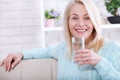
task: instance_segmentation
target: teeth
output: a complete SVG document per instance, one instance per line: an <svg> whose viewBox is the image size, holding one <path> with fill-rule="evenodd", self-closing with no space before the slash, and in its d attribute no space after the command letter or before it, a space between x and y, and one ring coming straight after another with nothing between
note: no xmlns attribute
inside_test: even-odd
<svg viewBox="0 0 120 80"><path fill-rule="evenodd" d="M79 32L85 32L87 30L76 30Z"/></svg>

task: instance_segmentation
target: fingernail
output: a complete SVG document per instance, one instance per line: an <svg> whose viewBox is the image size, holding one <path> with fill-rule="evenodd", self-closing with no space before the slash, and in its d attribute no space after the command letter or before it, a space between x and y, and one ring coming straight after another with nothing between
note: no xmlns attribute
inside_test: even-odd
<svg viewBox="0 0 120 80"><path fill-rule="evenodd" d="M12 67L11 65L12 69L14 68L13 64Z"/></svg>

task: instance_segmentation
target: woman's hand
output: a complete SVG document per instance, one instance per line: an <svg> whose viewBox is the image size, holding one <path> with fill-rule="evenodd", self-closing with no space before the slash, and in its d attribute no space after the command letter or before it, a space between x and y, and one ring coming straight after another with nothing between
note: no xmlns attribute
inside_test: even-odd
<svg viewBox="0 0 120 80"><path fill-rule="evenodd" d="M99 63L100 59L101 61L101 56L100 56L96 53L91 50L87 49L83 49L85 50L80 50L76 52L74 59L74 60L78 65L82 65L89 64L94 66Z"/></svg>
<svg viewBox="0 0 120 80"><path fill-rule="evenodd" d="M3 66L6 72L7 70L8 72L12 69L19 63L20 63L21 59L22 61L23 54L21 53L17 53L19 54L8 54L6 58L2 61L0 62L0 66Z"/></svg>

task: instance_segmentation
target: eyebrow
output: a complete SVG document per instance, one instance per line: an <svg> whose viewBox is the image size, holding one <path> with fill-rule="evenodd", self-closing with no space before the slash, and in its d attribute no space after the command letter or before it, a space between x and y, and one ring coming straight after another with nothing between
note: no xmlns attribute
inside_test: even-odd
<svg viewBox="0 0 120 80"><path fill-rule="evenodd" d="M77 16L77 14L73 13L75 14L71 14Z"/></svg>
<svg viewBox="0 0 120 80"><path fill-rule="evenodd" d="M89 16L87 12L86 14L83 15L85 16ZM75 14L71 14L77 16L77 14L73 13Z"/></svg>

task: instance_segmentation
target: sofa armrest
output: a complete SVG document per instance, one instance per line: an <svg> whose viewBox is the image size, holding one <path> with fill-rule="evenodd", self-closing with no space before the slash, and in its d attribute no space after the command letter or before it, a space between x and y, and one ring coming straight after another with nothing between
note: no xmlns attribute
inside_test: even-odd
<svg viewBox="0 0 120 80"><path fill-rule="evenodd" d="M57 80L57 61L54 59L33 59L29 60L22 60L21 63L18 64L14 69L9 72L4 72L6 71L2 68L0 68L0 80Z"/></svg>

